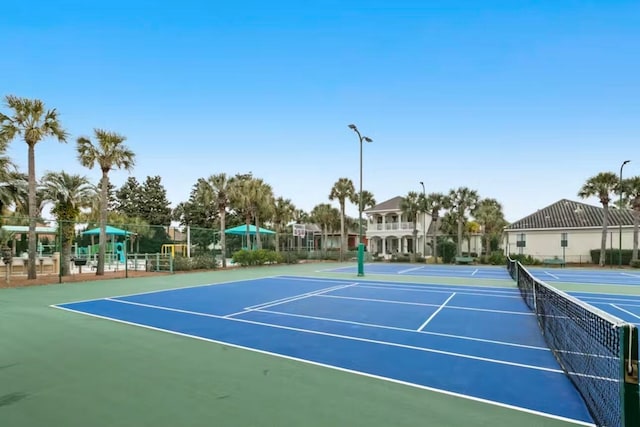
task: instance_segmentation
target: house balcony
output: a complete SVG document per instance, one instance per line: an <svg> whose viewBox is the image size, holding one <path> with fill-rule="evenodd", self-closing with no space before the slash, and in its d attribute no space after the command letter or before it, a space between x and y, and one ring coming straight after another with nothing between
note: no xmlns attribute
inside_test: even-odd
<svg viewBox="0 0 640 427"><path fill-rule="evenodd" d="M392 222L390 223L384 223L386 224L379 223L373 224L369 224L368 231L375 233L375 232L379 232L398 231L398 230L412 232L414 226L412 222ZM421 228L421 224L417 224L417 228L420 232Z"/></svg>

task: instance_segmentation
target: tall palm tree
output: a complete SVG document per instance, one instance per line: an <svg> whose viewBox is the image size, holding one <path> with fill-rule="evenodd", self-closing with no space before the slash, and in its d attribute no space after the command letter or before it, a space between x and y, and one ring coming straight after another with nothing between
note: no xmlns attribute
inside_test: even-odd
<svg viewBox="0 0 640 427"><path fill-rule="evenodd" d="M606 241L608 225L609 207L611 200L611 193L616 191L619 186L619 178L614 172L603 172L589 178L583 185L577 195L582 198L598 197L600 202L603 206L603 214L601 246L599 262L600 267L605 265L606 247Z"/></svg>
<svg viewBox="0 0 640 427"><path fill-rule="evenodd" d="M362 205L361 209L363 211L376 205L376 201L374 195L370 192L366 190L362 190ZM360 201L360 193L355 191L353 197L351 200L352 204L359 205ZM367 225L367 220L362 220L362 224L365 234L367 229L366 227ZM356 222L357 227L361 225Z"/></svg>
<svg viewBox="0 0 640 427"><path fill-rule="evenodd" d="M332 188L329 195L329 200L337 200L339 204L341 216L340 237L340 261L343 261L344 254L346 251L345 226L345 204L346 200L353 200L355 192L355 188L353 182L347 178L339 178Z"/></svg>
<svg viewBox="0 0 640 427"><path fill-rule="evenodd" d="M9 171L2 174L3 175L0 179L0 215L4 215L7 208L14 205L16 212L25 212L28 208L28 179L27 175L16 171Z"/></svg>
<svg viewBox="0 0 640 427"><path fill-rule="evenodd" d="M634 219L632 261L638 261L639 232L640 220L640 176L636 176L628 179L624 180L623 186L625 194L628 200L628 203L632 210Z"/></svg>
<svg viewBox="0 0 640 427"><path fill-rule="evenodd" d="M276 230L275 241L276 251L279 252L280 248L280 242L279 238L280 234L284 229L286 224L290 222L293 218L293 214L295 207L290 199L286 199L282 197L275 198L272 220L275 226Z"/></svg>
<svg viewBox="0 0 640 427"><path fill-rule="evenodd" d="M224 172L210 176L208 180L214 195L215 203L217 207L220 223L220 243L222 255L222 264L223 268L226 268L226 237L225 233L226 225L226 214L230 201L231 181Z"/></svg>
<svg viewBox="0 0 640 427"><path fill-rule="evenodd" d="M491 251L490 244L492 238L501 233L506 224L501 204L496 199L491 198L487 198L480 200L474 212L475 220L482 226L483 235L485 246L485 255L489 256Z"/></svg>
<svg viewBox="0 0 640 427"><path fill-rule="evenodd" d="M402 199L400 204L400 208L402 212L413 224L413 250L410 255L410 261L415 263L415 257L417 250L417 223L418 217L420 210L420 197L417 192L411 191Z"/></svg>
<svg viewBox="0 0 640 427"><path fill-rule="evenodd" d="M230 195L231 204L235 212L241 217L243 217L246 227L245 237L246 241L246 248L251 249L250 227L254 214L256 193L256 185L253 176L250 174L245 174L243 175L237 175L232 179Z"/></svg>
<svg viewBox="0 0 640 427"><path fill-rule="evenodd" d="M36 252L37 248L36 241L37 205L36 194L35 145L47 137L54 137L60 142L66 142L67 135L60 123L56 109L46 110L42 100L22 98L10 95L6 99L6 104L12 111L12 115L8 116L0 113L0 141L10 141L20 135L28 147L28 207L29 211L28 252L28 279L36 279Z"/></svg>
<svg viewBox="0 0 640 427"><path fill-rule="evenodd" d="M69 174L63 171L61 172L48 172L43 176L41 184L45 200L54 204L52 211L60 228L61 242L61 275L65 276L70 274L70 262L72 242L75 236L75 225L81 208L87 205L94 193L93 188L87 178L83 176Z"/></svg>
<svg viewBox="0 0 640 427"><path fill-rule="evenodd" d="M85 137L81 137L77 139L77 146L78 158L81 164L90 169L96 166L100 168L102 174L100 182L100 225L99 244L98 263L96 271L96 275L104 275L104 271L107 239L106 234L107 216L109 197L109 172L115 168L131 171L135 163L135 153L124 144L125 137L117 133L99 129L95 129L94 132L97 143L95 144L89 139Z"/></svg>
<svg viewBox="0 0 640 427"><path fill-rule="evenodd" d="M261 179L256 179L253 183L252 192L254 197L253 212L254 222L256 229L256 243L258 249L262 249L262 245L260 229L262 218L269 218L273 215L274 203L274 199L272 187Z"/></svg>
<svg viewBox="0 0 640 427"><path fill-rule="evenodd" d="M467 214L474 210L479 200L479 196L477 192L466 187L460 187L455 190L450 190L448 198L450 208L455 215L457 222L457 256L461 256L462 252L462 242L464 230L464 225L467 219Z"/></svg>
<svg viewBox="0 0 640 427"><path fill-rule="evenodd" d="M330 226L332 222L333 218L332 206L327 203L322 203L317 205L312 209L311 213L311 217L313 221L322 227L322 251L326 254L327 249L328 233Z"/></svg>
<svg viewBox="0 0 640 427"><path fill-rule="evenodd" d="M447 198L444 194L437 192L433 192L428 194L424 202L425 204L424 211L430 214L433 225L432 240L432 246L435 263L438 263L437 244L437 236L439 216L440 211L447 205Z"/></svg>

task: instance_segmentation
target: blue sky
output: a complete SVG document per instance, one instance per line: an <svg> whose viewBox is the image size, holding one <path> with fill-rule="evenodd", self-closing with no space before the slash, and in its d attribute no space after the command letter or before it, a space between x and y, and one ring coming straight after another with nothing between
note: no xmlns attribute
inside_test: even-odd
<svg viewBox="0 0 640 427"><path fill-rule="evenodd" d="M75 139L98 127L126 134L129 146L138 154L134 174L141 182L148 175L160 174L173 204L186 200L196 179L216 173L252 172L272 185L277 196L285 196L307 211L327 199L331 186L340 176L349 177L358 185L359 149L356 135L346 127L352 122L375 141L364 147L364 188L373 192L378 202L421 189L419 181L424 181L428 192L467 186L502 202L507 219L514 221L562 198L577 199L576 192L590 175L609 170L617 173L622 160L631 159L624 175L640 175L640 77L640 4L636 1L332 1L221 2L185 0L180 2L112 0L108 2L36 1L4 3L0 20L3 60L0 69L0 93L42 99L48 106L57 108L71 137L67 145L48 140L37 147L37 173L60 169L98 179L98 172L83 169L75 159ZM26 170L26 145L15 140L9 153ZM114 171L111 181L120 186L128 174ZM357 207L349 206L347 213L357 217Z"/></svg>

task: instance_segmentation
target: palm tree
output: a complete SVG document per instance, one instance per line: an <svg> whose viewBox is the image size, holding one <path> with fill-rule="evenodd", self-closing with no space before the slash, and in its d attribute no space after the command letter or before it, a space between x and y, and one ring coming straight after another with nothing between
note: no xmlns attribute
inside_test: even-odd
<svg viewBox="0 0 640 427"><path fill-rule="evenodd" d="M11 206L14 206L17 212L23 212L27 210L28 202L28 179L27 175L16 171L7 171L9 172L4 172L0 178L0 215L4 215L6 209Z"/></svg>
<svg viewBox="0 0 640 427"><path fill-rule="evenodd" d="M413 250L410 255L410 262L415 262L415 255L417 251L417 225L418 215L420 211L420 197L417 192L411 191L402 199L400 204L400 208L402 212L413 224Z"/></svg>
<svg viewBox="0 0 640 427"><path fill-rule="evenodd" d="M90 183L86 177L78 175L73 175L63 172L49 172L44 175L42 179L42 188L45 200L54 204L52 211L60 228L61 242L61 275L65 276L70 274L70 263L72 242L75 236L75 226L81 207L87 206L94 192Z"/></svg>
<svg viewBox="0 0 640 427"><path fill-rule="evenodd" d="M366 190L362 190L362 206L361 208L363 211L376 205L376 201L373 194ZM360 201L360 192L354 192L351 202L356 205L359 205ZM366 229L367 221L362 219L363 224L362 225L366 234ZM361 226L357 221L356 224L357 226Z"/></svg>
<svg viewBox="0 0 640 427"><path fill-rule="evenodd" d="M603 216L601 246L599 262L600 267L605 265L606 242L609 211L609 205L611 201L611 193L615 191L619 185L619 179L615 173L611 172L603 172L589 178L583 185L577 195L582 198L598 197L600 202L603 206Z"/></svg>
<svg viewBox="0 0 640 427"><path fill-rule="evenodd" d="M633 214L634 219L632 261L638 261L638 257L640 214L640 176L636 176L631 178L624 180L623 185L624 191Z"/></svg>
<svg viewBox="0 0 640 427"><path fill-rule="evenodd" d="M340 178L333 186L329 195L329 200L338 200L340 208L341 217L340 236L340 261L343 261L343 256L346 251L345 228L345 203L347 199L353 200L355 192L355 188L353 182L347 178Z"/></svg>
<svg viewBox="0 0 640 427"><path fill-rule="evenodd" d="M490 255L491 250L490 245L491 239L502 232L503 229L506 224L502 210L502 206L496 199L490 198L486 198L479 201L473 216L482 227L485 246L485 255Z"/></svg>
<svg viewBox="0 0 640 427"><path fill-rule="evenodd" d="M36 144L47 137L54 137L60 142L66 142L67 134L63 129L58 119L58 114L55 109L46 110L42 100L22 98L8 95L5 102L12 111L12 117L0 113L0 141L10 141L20 135L28 147L28 207L29 211L28 252L28 279L36 279L36 252L37 248L36 241L37 205L36 195L35 148Z"/></svg>
<svg viewBox="0 0 640 427"><path fill-rule="evenodd" d="M311 217L313 221L322 227L322 250L326 255L327 248L328 232L332 222L333 218L332 206L327 203L317 204L312 210L311 213Z"/></svg>
<svg viewBox="0 0 640 427"><path fill-rule="evenodd" d="M255 185L253 176L250 174L238 174L232 178L231 183L230 200L234 210L239 216L244 218L246 229L245 235L246 241L246 248L251 250L250 228L251 222L254 216L255 196Z"/></svg>
<svg viewBox="0 0 640 427"><path fill-rule="evenodd" d="M279 252L280 248L280 244L279 235L283 230L286 224L292 220L295 207L290 199L286 199L282 197L277 197L279 198L275 199L272 219L276 229L275 241L276 251Z"/></svg>
<svg viewBox="0 0 640 427"><path fill-rule="evenodd" d="M78 158L81 164L90 169L97 165L100 169L102 174L100 182L100 224L99 245L98 262L96 275L104 275L104 271L106 252L106 244L107 240L106 233L107 214L109 198L109 172L115 168L131 171L135 163L135 156L134 152L124 145L125 137L117 133L99 129L95 129L94 132L97 144L93 144L90 139L83 137L78 138L77 143Z"/></svg>
<svg viewBox="0 0 640 427"><path fill-rule="evenodd" d="M438 263L437 244L437 236L439 216L440 211L446 207L447 203L446 197L443 193L434 192L428 194L424 202L425 203L424 210L430 214L433 225L432 242L432 246L435 263Z"/></svg>
<svg viewBox="0 0 640 427"><path fill-rule="evenodd" d="M252 185L252 193L254 197L253 212L254 221L256 229L256 243L258 249L262 249L261 235L260 232L261 218L269 218L273 215L274 203L274 199L272 187L261 179L255 179Z"/></svg>
<svg viewBox="0 0 640 427"><path fill-rule="evenodd" d="M477 192L466 187L460 187L455 190L450 190L448 198L449 207L455 215L457 222L457 256L462 256L462 242L464 230L464 225L467 219L466 215L475 209L475 207L479 200L479 196Z"/></svg>
<svg viewBox="0 0 640 427"><path fill-rule="evenodd" d="M222 267L226 269L226 237L225 233L226 225L226 212L230 202L231 181L224 172L210 176L208 180L212 190L220 221L220 244L222 255Z"/></svg>

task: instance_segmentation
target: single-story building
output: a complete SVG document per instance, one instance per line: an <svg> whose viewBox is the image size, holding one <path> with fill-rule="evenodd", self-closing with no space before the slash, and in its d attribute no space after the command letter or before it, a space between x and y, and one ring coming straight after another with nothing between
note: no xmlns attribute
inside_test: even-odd
<svg viewBox="0 0 640 427"><path fill-rule="evenodd" d="M555 258L563 259L570 263L591 263L590 250L601 248L602 228L604 208L566 199L562 199L527 216L511 224L505 228L504 243L505 252L511 254L525 254L541 260ZM622 241L622 249L632 249L633 239L633 217L632 210L609 207L607 242L607 248L619 249L621 237Z"/></svg>

